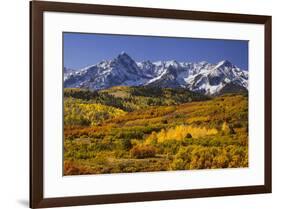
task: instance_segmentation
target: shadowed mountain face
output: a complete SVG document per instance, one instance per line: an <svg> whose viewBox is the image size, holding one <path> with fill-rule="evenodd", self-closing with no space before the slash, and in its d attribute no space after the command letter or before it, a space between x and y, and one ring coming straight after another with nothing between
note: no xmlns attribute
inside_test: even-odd
<svg viewBox="0 0 281 209"><path fill-rule="evenodd" d="M149 61L137 62L130 57L127 53L123 52L114 59L112 60L101 61L100 63L78 70L64 70L64 84L65 88L84 88L94 90L106 89L115 86L143 86L163 88L185 88L191 91L201 93L207 95L216 95L225 92L236 92L247 91L248 87L248 72L240 69L226 59L216 64L212 64L207 62L192 63L186 62L179 62L175 60L169 61L161 61L153 62Z"/></svg>

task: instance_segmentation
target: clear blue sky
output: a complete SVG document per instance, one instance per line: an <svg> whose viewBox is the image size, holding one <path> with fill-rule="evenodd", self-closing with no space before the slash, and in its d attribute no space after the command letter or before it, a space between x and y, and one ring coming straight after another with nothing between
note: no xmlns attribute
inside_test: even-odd
<svg viewBox="0 0 281 209"><path fill-rule="evenodd" d="M245 70L248 70L248 41L238 40L227 40L205 39L183 38L171 38L163 37L141 36L116 35L98 34L71 33L64 33L64 66L73 69L78 69L95 64L103 60L107 60L115 58L120 53L124 51L132 57L136 61L151 60L149 61L168 60L172 60L194 62L206 61L214 64L222 60L228 60L237 66Z"/></svg>

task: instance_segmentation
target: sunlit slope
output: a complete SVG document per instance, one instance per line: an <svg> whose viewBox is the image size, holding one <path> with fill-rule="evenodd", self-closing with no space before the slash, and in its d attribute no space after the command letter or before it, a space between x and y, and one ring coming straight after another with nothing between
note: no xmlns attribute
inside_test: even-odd
<svg viewBox="0 0 281 209"><path fill-rule="evenodd" d="M65 140L64 151L65 161L65 175L127 172L172 170L220 168L235 167L248 167L248 98L246 94L229 94L212 98L190 92L185 89L163 89L140 87L113 87L113 88L96 92L74 89L65 89L65 110L64 132ZM83 121L74 124L67 118L77 115L85 117L87 122Z"/></svg>

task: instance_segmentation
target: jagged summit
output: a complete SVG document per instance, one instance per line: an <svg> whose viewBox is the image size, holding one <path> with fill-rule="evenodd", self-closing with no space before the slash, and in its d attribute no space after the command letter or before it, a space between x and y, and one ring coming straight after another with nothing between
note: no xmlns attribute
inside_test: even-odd
<svg viewBox="0 0 281 209"><path fill-rule="evenodd" d="M217 65L217 67L220 66L229 67L233 67L233 64L228 60L224 60L220 61Z"/></svg>
<svg viewBox="0 0 281 209"><path fill-rule="evenodd" d="M124 51L122 51L117 57L117 59L127 59L132 60L132 58Z"/></svg>
<svg viewBox="0 0 281 209"><path fill-rule="evenodd" d="M171 88L185 88L192 91L202 93L208 95L215 95L227 87L231 86L231 90L240 89L248 89L248 72L237 67L228 60L223 60L215 64L209 63L206 61L202 61L197 63L183 62L179 62L176 60L151 62L150 60L139 62L134 61L129 54L123 51L112 60L105 60L95 65L90 66L80 70L65 70L64 75L64 87L87 88L94 90L104 89L116 86L147 86Z"/></svg>

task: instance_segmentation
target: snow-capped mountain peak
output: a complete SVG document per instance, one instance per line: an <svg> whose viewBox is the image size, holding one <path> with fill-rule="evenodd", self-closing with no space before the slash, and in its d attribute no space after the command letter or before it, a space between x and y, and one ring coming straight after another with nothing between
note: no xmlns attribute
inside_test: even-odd
<svg viewBox="0 0 281 209"><path fill-rule="evenodd" d="M237 67L228 60L223 60L215 64L213 64L203 61L197 63L185 62L179 62L176 60L151 62L150 60L139 62L137 62L130 57L126 52L121 52L117 57L112 60L104 60L97 64L78 70L72 70L70 71L65 68L64 75L64 83L65 87L87 88L94 90L105 89L114 86L149 86L171 88L186 88L191 91L198 92L209 95L214 95L226 89L238 88L247 91L248 87L248 71L242 70Z"/></svg>
<svg viewBox="0 0 281 209"><path fill-rule="evenodd" d="M134 62L134 61L127 53L123 51L124 52L122 52L118 55L116 59L122 62Z"/></svg>
<svg viewBox="0 0 281 209"><path fill-rule="evenodd" d="M226 60L223 60L219 62L216 67L233 67L234 66L230 61Z"/></svg>

